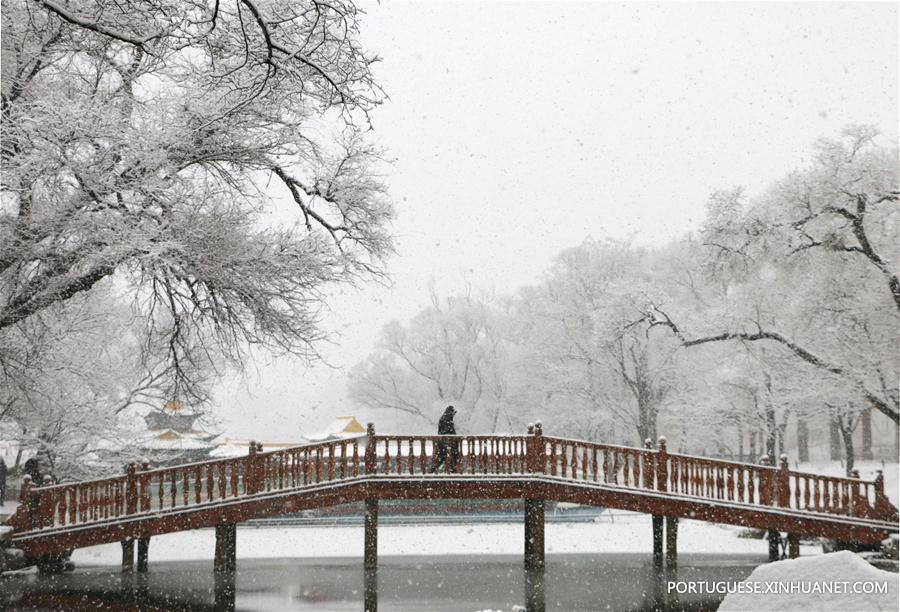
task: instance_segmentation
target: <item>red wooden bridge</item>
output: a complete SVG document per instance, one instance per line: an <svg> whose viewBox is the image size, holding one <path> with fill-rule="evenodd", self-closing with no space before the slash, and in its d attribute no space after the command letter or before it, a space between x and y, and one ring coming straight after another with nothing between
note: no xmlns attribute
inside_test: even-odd
<svg viewBox="0 0 900 612"><path fill-rule="evenodd" d="M655 515L660 521L654 549L661 559L661 516L674 522L679 517L785 532L794 537L815 536L862 543L876 543L898 529L898 511L885 496L882 474L872 481L793 471L784 456L779 466L749 464L669 453L662 437L657 448L634 448L545 436L539 424L526 435L500 436L416 436L376 435L370 423L368 436L265 452L252 445L247 456L156 469L132 464L123 476L39 487L25 481L17 512L7 521L14 529L12 544L34 559L81 547L114 542L148 542L153 535L217 526L217 569L234 569L234 524L246 520L354 502L366 502L366 569L376 568L377 501L385 499L500 498L525 500L526 568L543 568L543 499L634 511ZM439 442L450 447L447 463L435 474L432 462ZM674 533L665 539L674 547Z"/></svg>

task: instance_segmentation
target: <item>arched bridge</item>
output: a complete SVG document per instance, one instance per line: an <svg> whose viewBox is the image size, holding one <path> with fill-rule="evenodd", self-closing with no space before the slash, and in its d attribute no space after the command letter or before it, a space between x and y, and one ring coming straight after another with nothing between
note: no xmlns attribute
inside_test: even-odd
<svg viewBox="0 0 900 612"><path fill-rule="evenodd" d="M377 523L377 499L504 498L526 500L526 529L540 529L539 544L526 537L526 547L540 545L540 564L543 560L543 499L643 512L658 517L679 517L872 544L899 530L897 509L886 499L882 475L871 481L792 471L784 456L779 467L710 459L668 452L663 438L657 448L635 448L545 436L539 426L523 436L421 436L375 435L372 425L366 437L263 452L253 447L247 456L154 469L133 464L123 476L48 486L23 485L18 510L6 523L14 528L12 543L33 559L78 547L148 538L159 534L238 523L245 520L366 500L367 528ZM432 467L438 444L449 446L448 459L435 474ZM374 562L374 552L367 548L367 566Z"/></svg>

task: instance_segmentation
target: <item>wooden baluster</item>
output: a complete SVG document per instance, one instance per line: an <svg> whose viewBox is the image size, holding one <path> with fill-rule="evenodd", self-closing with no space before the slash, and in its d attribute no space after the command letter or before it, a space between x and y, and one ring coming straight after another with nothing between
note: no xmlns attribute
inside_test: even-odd
<svg viewBox="0 0 900 612"><path fill-rule="evenodd" d="M225 464L225 463L218 464L218 481L217 481L219 497L220 499L224 499L226 496ZM210 489L213 489L212 485L210 485Z"/></svg>
<svg viewBox="0 0 900 612"><path fill-rule="evenodd" d="M386 474L390 473L390 441L385 439L384 450L384 459L383 457L384 465L384 473Z"/></svg>
<svg viewBox="0 0 900 612"><path fill-rule="evenodd" d="M428 453L428 449L430 448L428 441L424 438L419 438L418 443L418 458L420 473L425 474L429 473L433 464L431 458Z"/></svg>
<svg viewBox="0 0 900 612"><path fill-rule="evenodd" d="M197 504L201 503L202 499L202 471L200 466L197 466L194 470L194 503Z"/></svg>
<svg viewBox="0 0 900 612"><path fill-rule="evenodd" d="M608 483L610 479L609 470L609 452L606 448L601 450L603 458L602 464L603 478L603 483Z"/></svg>
<svg viewBox="0 0 900 612"><path fill-rule="evenodd" d="M460 465L460 473L465 474L470 468L469 468L471 452L471 439L467 437L461 440L460 447L460 455L459 459Z"/></svg>
<svg viewBox="0 0 900 612"><path fill-rule="evenodd" d="M623 485L627 487L631 485L629 483L630 469L630 460L629 462L630 454L627 450L622 452L623 460Z"/></svg>
<svg viewBox="0 0 900 612"><path fill-rule="evenodd" d="M798 474L794 474L794 508L799 510L803 508L801 495L802 491L801 482L801 476Z"/></svg>
<svg viewBox="0 0 900 612"><path fill-rule="evenodd" d="M329 459L328 460L328 481L333 480L335 475L335 446L336 445L332 444L327 447Z"/></svg>
<svg viewBox="0 0 900 612"><path fill-rule="evenodd" d="M568 474L568 460L569 446L567 443L563 443L561 449L561 476L565 478Z"/></svg>
<svg viewBox="0 0 900 612"><path fill-rule="evenodd" d="M73 525L76 521L76 488L73 486L66 490L65 494L68 498L64 503L68 513L68 523Z"/></svg>
<svg viewBox="0 0 900 612"><path fill-rule="evenodd" d="M557 463L556 452L557 442L550 442L550 453L551 473L552 477L557 475L557 469L556 465Z"/></svg>

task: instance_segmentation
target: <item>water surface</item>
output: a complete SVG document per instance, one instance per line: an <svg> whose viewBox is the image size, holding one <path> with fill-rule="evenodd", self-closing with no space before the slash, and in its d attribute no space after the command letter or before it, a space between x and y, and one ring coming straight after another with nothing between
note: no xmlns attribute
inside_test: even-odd
<svg viewBox="0 0 900 612"><path fill-rule="evenodd" d="M115 567L82 567L61 576L15 575L0 578L0 608L15 610L215 610L215 584L211 561L152 562L149 574L123 577ZM382 611L453 611L510 610L524 603L524 575L521 556L424 555L380 558L378 577L378 608ZM666 600L664 584L649 564L649 554L606 554L551 554L547 556L545 597L547 610L572 611L715 610L722 597L683 596L681 601ZM360 558L333 559L239 559L235 585L235 610L359 611L363 609L364 575ZM737 555L683 554L677 576L681 580L740 580L746 578L757 565L766 561L763 555Z"/></svg>

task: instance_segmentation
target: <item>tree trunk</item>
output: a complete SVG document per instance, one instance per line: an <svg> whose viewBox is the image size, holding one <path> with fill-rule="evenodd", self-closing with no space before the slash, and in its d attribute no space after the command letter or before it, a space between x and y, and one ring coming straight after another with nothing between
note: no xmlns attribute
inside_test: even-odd
<svg viewBox="0 0 900 612"><path fill-rule="evenodd" d="M798 462L805 463L809 461L809 435L808 426L806 420L803 418L797 417L797 436Z"/></svg>
<svg viewBox="0 0 900 612"><path fill-rule="evenodd" d="M744 452L744 431L743 426L739 421L737 424L738 446L738 461L745 461Z"/></svg>
<svg viewBox="0 0 900 612"><path fill-rule="evenodd" d="M779 465L776 460L777 438L778 427L776 421L774 408L767 406L766 413L765 452L773 466Z"/></svg>
<svg viewBox="0 0 900 612"><path fill-rule="evenodd" d="M853 442L853 428L850 426L844 426L842 423L839 429L843 442L846 455L846 476L850 477L855 464L855 456Z"/></svg>
<svg viewBox="0 0 900 612"><path fill-rule="evenodd" d="M757 432L754 428L749 433L749 448L750 462L755 464L758 460L757 453Z"/></svg>
<svg viewBox="0 0 900 612"><path fill-rule="evenodd" d="M861 416L862 434L862 438L861 459L866 460L873 460L872 443L872 410L870 406L869 408L864 409Z"/></svg>
<svg viewBox="0 0 900 612"><path fill-rule="evenodd" d="M839 461L841 458L841 450L840 446L841 442L841 437L840 428L837 417L831 416L829 424L829 437L830 459L833 461Z"/></svg>

